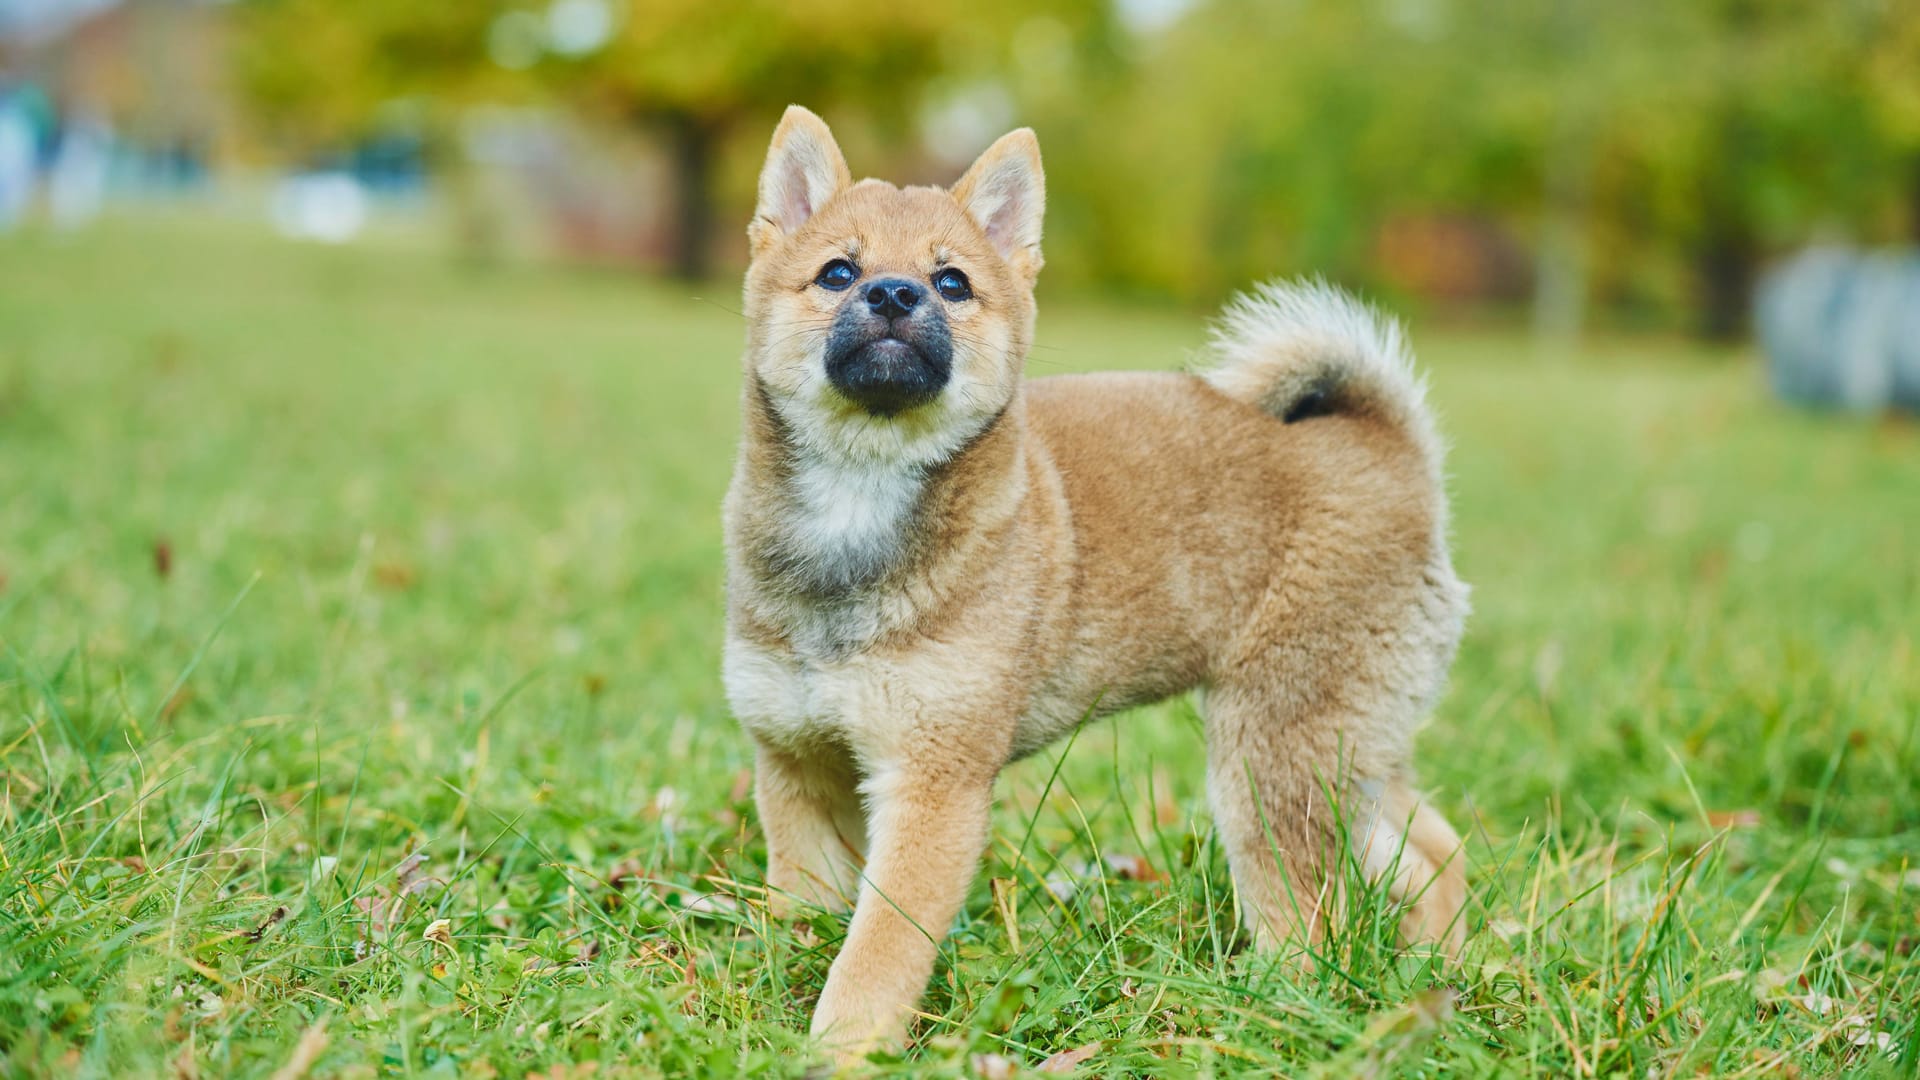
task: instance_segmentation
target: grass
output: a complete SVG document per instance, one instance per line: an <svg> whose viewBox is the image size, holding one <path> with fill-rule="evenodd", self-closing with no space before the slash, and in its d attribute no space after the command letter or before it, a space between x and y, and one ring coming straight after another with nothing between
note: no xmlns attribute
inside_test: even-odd
<svg viewBox="0 0 1920 1080"><path fill-rule="evenodd" d="M11 1075L587 1075L798 1075L806 1017L843 928L834 918L770 925L750 899L763 854L748 795L748 755L717 681L722 589L717 513L735 430L739 325L732 295L531 266L475 271L416 247L296 248L230 222L144 217L75 237L0 237L0 1073ZM1415 328L1452 439L1458 561L1477 602L1451 691L1418 745L1424 780L1472 836L1473 936L1457 967L1391 949L1390 920L1363 904L1310 972L1241 952L1224 858L1208 833L1197 717L1180 701L1104 723L1005 776L990 858L935 976L917 1049L889 1069L957 1077L1095 1044L1082 1075L1917 1075L1920 919L1920 432L1913 424L1792 414L1767 399L1751 358L1658 341L1602 341L1559 368L1536 365L1511 337ZM1046 303L1034 371L1176 364L1199 331L1188 317ZM713 914L684 910L711 891L750 898Z"/></svg>

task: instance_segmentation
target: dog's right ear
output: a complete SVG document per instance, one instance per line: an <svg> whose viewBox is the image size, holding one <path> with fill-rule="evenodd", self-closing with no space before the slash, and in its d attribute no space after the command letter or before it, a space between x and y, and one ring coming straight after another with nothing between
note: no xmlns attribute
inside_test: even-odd
<svg viewBox="0 0 1920 1080"><path fill-rule="evenodd" d="M758 205L748 230L751 254L756 258L800 227L828 201L851 183L850 173L843 156L826 123L803 106L790 105L775 131L758 186Z"/></svg>

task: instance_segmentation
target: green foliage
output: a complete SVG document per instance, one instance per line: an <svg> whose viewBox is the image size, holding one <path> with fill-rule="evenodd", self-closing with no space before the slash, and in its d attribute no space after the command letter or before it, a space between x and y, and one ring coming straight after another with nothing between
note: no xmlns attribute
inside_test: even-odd
<svg viewBox="0 0 1920 1080"><path fill-rule="evenodd" d="M804 1021L844 928L836 917L769 925L754 898L763 851L742 777L751 760L718 686L722 570L717 515L736 423L739 320L704 291L523 266L476 276L397 239L356 249L295 248L215 221L141 219L76 237L19 236L0 249L0 455L12 484L0 510L0 1071L12 1075L264 1075L305 1057L314 1075L704 1075L801 1075ZM1209 833L1198 717L1182 702L1118 717L1007 775L988 863L936 975L918 1050L884 1071L949 1077L1099 1043L1080 1075L1913 1075L1920 1011L1920 669L1912 427L1785 414L1767 401L1749 359L1651 341L1609 341L1550 371L1516 360L1512 340L1415 330L1450 434L1459 559L1477 606L1449 695L1418 746L1423 781L1471 836L1474 935L1459 967L1391 948L1391 915L1368 892L1308 970L1242 952L1226 865ZM1033 372L1172 365L1201 335L1191 319L1047 304ZM716 891L742 901L701 914L691 899Z"/></svg>
<svg viewBox="0 0 1920 1080"><path fill-rule="evenodd" d="M1514 3L1510 0L1418 0L1389 4L1211 0L1142 50L1136 74L1095 107L1036 105L1058 197L1097 207L1098 228L1076 211L1050 231L1050 264L1084 281L1212 300L1250 277L1311 270L1378 282L1384 277L1374 245L1382 225L1413 215L1467 215L1493 221L1530 246L1540 217L1568 201L1597 257L1595 289L1614 300L1672 305L1689 299L1683 280L1701 251L1736 231L1749 269L1762 253L1804 242L1824 227L1879 241L1897 236L1920 145L1913 122L1912 56L1920 9L1900 4L1806 4L1785 0Z"/></svg>
<svg viewBox="0 0 1920 1080"><path fill-rule="evenodd" d="M1471 223L1482 244L1575 262L1580 290L1631 312L1703 311L1717 333L1736 328L1752 277L1767 255L1832 234L1877 243L1920 234L1920 8L1907 2L1774 0L1556 0L1202 1L1165 29L1129 29L1099 0L901 6L881 12L851 0L717 4L693 0L612 2L608 42L576 56L530 46L523 71L501 68L488 43L509 23L537 36L548 6L499 0L428 6L379 0L248 0L241 10L241 85L275 137L303 146L368 130L397 99L416 111L476 101L550 102L582 117L653 131L675 157L683 273L705 274L718 222L744 217L765 136L786 103L808 103L841 128L862 172L930 178L915 131L929 105L983 87L1015 104L1015 119L1039 127L1050 167L1049 279L1063 284L1210 302L1249 278L1307 270L1386 287L1447 292L1449 265L1409 280L1382 245L1387 230L1432 221Z"/></svg>
<svg viewBox="0 0 1920 1080"><path fill-rule="evenodd" d="M296 155L344 148L358 139L395 124L444 125L452 121L443 113L473 101L515 96L519 81L487 59L487 33L503 6L495 0L467 0L445 4L394 3L390 0L246 0L234 7L233 63L237 84L252 114L255 139L269 148Z"/></svg>

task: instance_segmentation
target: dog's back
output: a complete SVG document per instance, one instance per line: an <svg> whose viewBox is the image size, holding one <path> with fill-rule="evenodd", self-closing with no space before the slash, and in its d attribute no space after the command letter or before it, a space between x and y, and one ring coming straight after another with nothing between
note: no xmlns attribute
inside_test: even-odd
<svg viewBox="0 0 1920 1080"><path fill-rule="evenodd" d="M1075 560L1068 664L1043 694L1041 713L1110 712L1264 666L1263 650L1322 653L1323 666L1348 674L1357 659L1382 654L1377 643L1350 640L1383 624L1398 627L1406 649L1385 651L1391 665L1424 673L1402 689L1424 700L1435 694L1460 632L1465 592L1453 576L1445 542L1446 505L1438 477L1439 442L1391 333L1339 294L1312 287L1307 295L1335 306L1316 321L1294 309L1281 322L1260 322L1241 304L1239 336L1215 342L1224 364L1203 377L1166 373L1107 373L1039 378L1027 386L1027 421L1035 442L1061 480Z"/></svg>

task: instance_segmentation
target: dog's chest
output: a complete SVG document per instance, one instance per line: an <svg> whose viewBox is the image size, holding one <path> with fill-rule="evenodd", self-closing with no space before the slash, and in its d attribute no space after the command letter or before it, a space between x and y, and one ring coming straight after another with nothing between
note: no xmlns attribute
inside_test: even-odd
<svg viewBox="0 0 1920 1080"><path fill-rule="evenodd" d="M869 665L827 662L783 649L768 648L730 637L724 651L723 676L730 704L742 725L761 741L796 752L805 752L828 744L844 746L864 741L856 727L875 715L861 704L877 695L876 673Z"/></svg>

